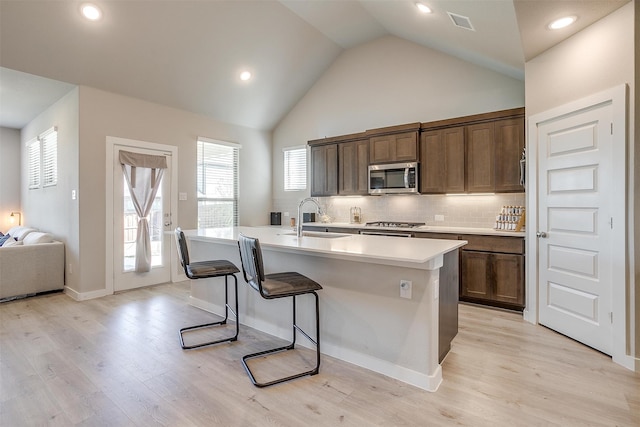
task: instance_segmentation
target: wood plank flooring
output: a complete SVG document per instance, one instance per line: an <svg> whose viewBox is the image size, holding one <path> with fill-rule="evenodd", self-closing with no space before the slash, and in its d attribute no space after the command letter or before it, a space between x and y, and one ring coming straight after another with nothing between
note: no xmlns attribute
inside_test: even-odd
<svg viewBox="0 0 640 427"><path fill-rule="evenodd" d="M136 290L79 303L60 293L0 304L0 426L338 426L640 426L640 376L613 363L610 358L543 327L527 324L518 314L465 305L460 305L460 330L443 365L444 382L436 393L430 393L324 355L319 374L265 389L258 389L250 383L240 361L241 355L275 344L274 338L242 326L238 342L185 351L180 348L177 329L209 320L214 316L187 305L188 284L172 284ZM297 358L304 362L306 356L302 350Z"/></svg>

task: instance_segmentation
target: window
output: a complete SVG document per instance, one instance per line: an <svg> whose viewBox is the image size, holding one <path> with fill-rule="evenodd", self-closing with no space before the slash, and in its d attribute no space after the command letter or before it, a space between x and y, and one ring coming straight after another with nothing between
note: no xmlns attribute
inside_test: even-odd
<svg viewBox="0 0 640 427"><path fill-rule="evenodd" d="M284 191L292 191L305 190L307 181L307 152L306 147L294 147L284 149Z"/></svg>
<svg viewBox="0 0 640 427"><path fill-rule="evenodd" d="M57 129L52 128L41 135L39 138L42 144L42 175L43 186L51 186L57 184Z"/></svg>
<svg viewBox="0 0 640 427"><path fill-rule="evenodd" d="M28 189L35 189L40 187L41 169L41 161L40 157L41 153L41 146L39 138L35 138L27 144L28 160Z"/></svg>
<svg viewBox="0 0 640 427"><path fill-rule="evenodd" d="M221 141L209 140L205 138L199 138L197 144L197 188L198 210L198 228L238 226L238 170L240 145Z"/></svg>
<svg viewBox="0 0 640 427"><path fill-rule="evenodd" d="M57 130L54 126L27 143L28 167L28 189L36 189L42 187L57 185Z"/></svg>

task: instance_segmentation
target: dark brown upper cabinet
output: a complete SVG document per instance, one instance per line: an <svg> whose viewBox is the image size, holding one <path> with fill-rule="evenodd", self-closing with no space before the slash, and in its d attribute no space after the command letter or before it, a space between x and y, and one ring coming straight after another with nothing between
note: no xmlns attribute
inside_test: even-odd
<svg viewBox="0 0 640 427"><path fill-rule="evenodd" d="M329 144L325 145L311 146L311 196L317 197L322 196L334 196L338 194L337 180L338 154L337 144Z"/></svg>
<svg viewBox="0 0 640 427"><path fill-rule="evenodd" d="M369 136L369 164L374 164L400 162L413 162L418 161L418 139L420 123L412 123L408 124L369 130L365 133Z"/></svg>
<svg viewBox="0 0 640 427"><path fill-rule="evenodd" d="M422 132L420 143L420 192L426 194L457 193L465 191L465 128L461 126Z"/></svg>
<svg viewBox="0 0 640 427"><path fill-rule="evenodd" d="M524 148L524 108L513 109L422 124L420 144L420 166L421 182L420 193L425 194L454 193L465 192L470 193L523 192L524 188L521 183L520 159Z"/></svg>
<svg viewBox="0 0 640 427"><path fill-rule="evenodd" d="M495 122L495 192L520 192L524 191L520 174L524 172L520 168L520 162L524 148L524 117L502 120Z"/></svg>
<svg viewBox="0 0 640 427"><path fill-rule="evenodd" d="M467 126L466 155L466 191L471 192L495 192L495 140L494 123L483 123L474 125Z"/></svg>
<svg viewBox="0 0 640 427"><path fill-rule="evenodd" d="M369 151L369 139L364 139L355 141L340 143L338 145L338 195L368 195L368 173Z"/></svg>

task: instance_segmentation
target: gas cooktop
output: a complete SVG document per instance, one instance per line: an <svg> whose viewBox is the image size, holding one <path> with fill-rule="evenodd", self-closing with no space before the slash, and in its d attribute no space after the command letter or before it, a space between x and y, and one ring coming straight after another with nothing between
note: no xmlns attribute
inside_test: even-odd
<svg viewBox="0 0 640 427"><path fill-rule="evenodd" d="M393 228L412 228L419 227L425 225L425 223L415 222L393 221L376 221L374 222L368 222L364 225L367 226L386 227Z"/></svg>

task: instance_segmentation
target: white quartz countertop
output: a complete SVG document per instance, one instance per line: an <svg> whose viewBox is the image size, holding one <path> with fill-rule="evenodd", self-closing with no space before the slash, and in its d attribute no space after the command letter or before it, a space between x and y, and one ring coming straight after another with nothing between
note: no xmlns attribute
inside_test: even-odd
<svg viewBox="0 0 640 427"><path fill-rule="evenodd" d="M184 230L185 234L190 240L231 244L236 244L238 237L240 233L250 237L258 238L263 249L303 252L313 255L365 262L408 266L429 269L433 268L432 262L446 253L463 246L468 242L461 240L412 239L398 237L378 236L317 232L305 232L302 238L298 238L293 230L283 227L265 227L244 227L212 228L192 230Z"/></svg>
<svg viewBox="0 0 640 427"><path fill-rule="evenodd" d="M335 223L326 223L314 222L312 223L305 223L302 225L311 227L342 228L364 229L373 230L391 230L402 231L425 232L441 233L460 234L468 234L481 235L498 236L525 237L526 233L523 231L518 232L514 231L498 230L490 228L453 227L441 226L434 226L428 225L410 228L394 227L367 226L363 223L359 224L345 223L333 222Z"/></svg>

